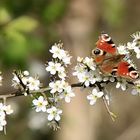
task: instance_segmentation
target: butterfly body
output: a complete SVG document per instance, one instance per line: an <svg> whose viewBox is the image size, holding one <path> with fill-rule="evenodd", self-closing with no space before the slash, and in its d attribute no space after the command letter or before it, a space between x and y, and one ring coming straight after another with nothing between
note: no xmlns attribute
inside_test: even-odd
<svg viewBox="0 0 140 140"><path fill-rule="evenodd" d="M107 75L113 75L118 77L122 77L130 79L137 79L138 77L138 73L135 69L135 68L131 66L128 62L127 62L122 59L126 56L124 55L118 54L117 49L114 43L111 38L111 37L107 36L109 35L104 33L99 36L99 39L96 44L97 48L92 51L93 56L95 61L99 67L102 73L106 74Z"/></svg>

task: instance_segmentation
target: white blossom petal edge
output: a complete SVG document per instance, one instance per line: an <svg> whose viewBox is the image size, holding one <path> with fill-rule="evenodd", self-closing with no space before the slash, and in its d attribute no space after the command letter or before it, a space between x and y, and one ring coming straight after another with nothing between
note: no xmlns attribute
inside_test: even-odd
<svg viewBox="0 0 140 140"><path fill-rule="evenodd" d="M62 114L62 110L59 109L54 106L50 107L52 108L47 109L48 117L49 122L50 121L54 120L59 121L61 119L60 115Z"/></svg>
<svg viewBox="0 0 140 140"><path fill-rule="evenodd" d="M45 97L41 96L37 99L34 99L32 102L35 107L36 112L41 112L39 111L46 112L46 107L48 103L48 101L43 98Z"/></svg>
<svg viewBox="0 0 140 140"><path fill-rule="evenodd" d="M94 105L96 103L97 99L102 97L104 94L102 91L98 91L97 87L96 89L95 87L92 91L92 94L88 95L87 98L90 102L90 105Z"/></svg>

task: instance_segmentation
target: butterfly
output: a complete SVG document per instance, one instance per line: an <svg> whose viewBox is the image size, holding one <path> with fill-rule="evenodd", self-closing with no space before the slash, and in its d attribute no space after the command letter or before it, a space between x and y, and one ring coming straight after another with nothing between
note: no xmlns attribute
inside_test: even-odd
<svg viewBox="0 0 140 140"><path fill-rule="evenodd" d="M92 49L92 54L96 63L101 71L103 73L107 75L113 75L117 77L121 77L129 79L137 79L139 76L137 70L130 64L125 60L124 61L125 55L123 54L119 54L116 46L112 40L112 39L109 35L105 33L101 33L98 40L96 44L96 47L93 51Z"/></svg>

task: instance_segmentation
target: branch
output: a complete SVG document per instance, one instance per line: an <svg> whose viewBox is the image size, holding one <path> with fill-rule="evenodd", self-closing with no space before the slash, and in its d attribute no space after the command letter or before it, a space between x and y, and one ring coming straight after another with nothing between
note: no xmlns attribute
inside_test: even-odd
<svg viewBox="0 0 140 140"><path fill-rule="evenodd" d="M0 95L0 99L7 98L11 98L19 96L24 96L24 92L23 94L24 91L18 90L16 91L15 91L9 94L4 95ZM38 90L33 91L29 91L29 92L28 96L29 95L36 93L43 93L48 91L51 89L48 87L44 88L42 88ZM75 83L77 84L72 84L71 87L81 87L84 85L81 83Z"/></svg>
<svg viewBox="0 0 140 140"><path fill-rule="evenodd" d="M24 96L24 91L18 90L16 91L15 91L9 94L4 95L0 95L0 99L7 98L11 98L19 96ZM51 89L48 87L44 87L46 88L42 88L38 90L33 91L29 91L28 95L30 95L36 93L40 93L49 91ZM90 87L92 87L96 85L100 88L100 91L102 89L101 85L99 84L104 83L108 84L110 82L106 81L100 81L102 82L97 82L93 85L90 85ZM71 87L75 88L78 87L84 87L83 83L73 83L75 84L71 84ZM133 85L134 85L134 83L129 81L128 80L128 84ZM21 83L23 84L21 84L24 88L25 90L25 86L22 81L21 79ZM14 73L18 76L19 80L21 78L16 74L18 73ZM117 80L114 81L117 82Z"/></svg>

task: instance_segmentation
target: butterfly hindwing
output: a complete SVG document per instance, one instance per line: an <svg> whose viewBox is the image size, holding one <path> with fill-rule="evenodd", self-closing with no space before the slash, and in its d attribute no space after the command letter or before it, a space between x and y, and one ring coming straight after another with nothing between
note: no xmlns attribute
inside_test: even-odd
<svg viewBox="0 0 140 140"><path fill-rule="evenodd" d="M128 63L129 62L121 61L118 65L117 71L117 75L123 77L133 79L137 79L139 77L138 73L135 68Z"/></svg>

